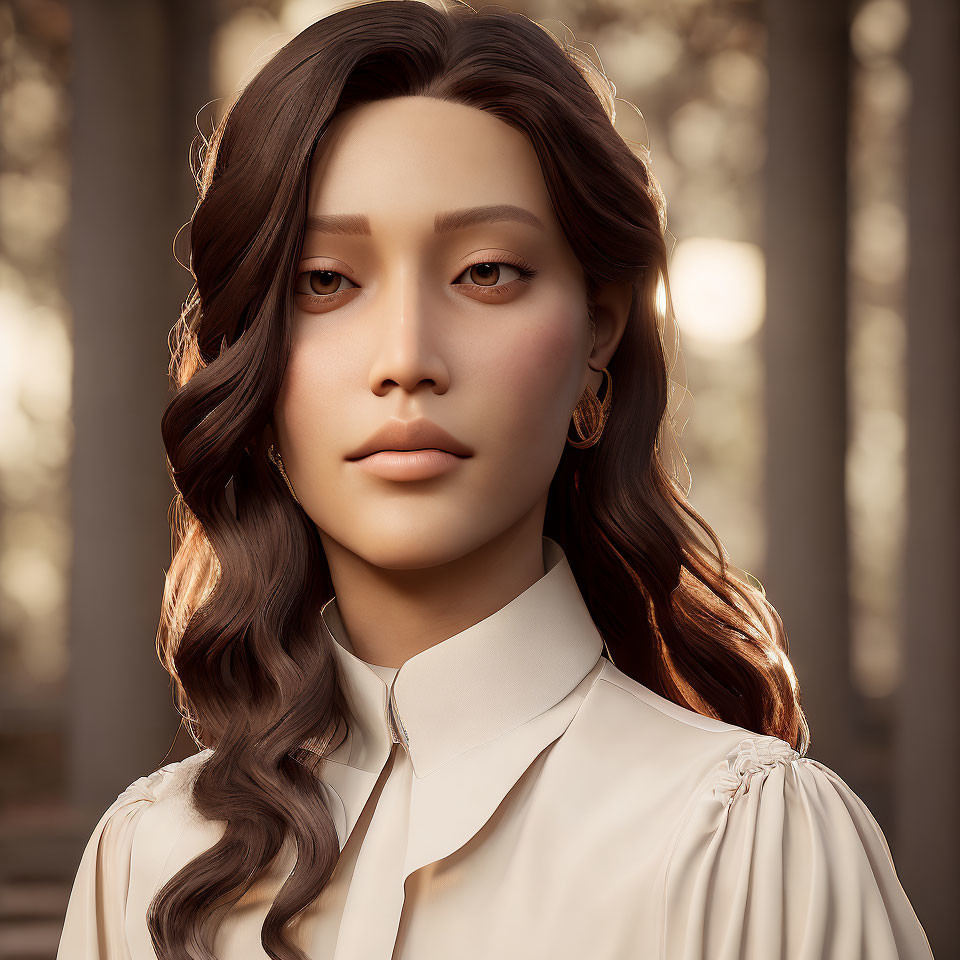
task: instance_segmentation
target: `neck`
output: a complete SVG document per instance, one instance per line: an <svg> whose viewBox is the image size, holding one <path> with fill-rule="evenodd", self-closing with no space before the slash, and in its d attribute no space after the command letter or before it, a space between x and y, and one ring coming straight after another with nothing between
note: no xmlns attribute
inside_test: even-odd
<svg viewBox="0 0 960 960"><path fill-rule="evenodd" d="M543 576L542 514L529 516L520 523L468 553L432 562L418 555L416 568L409 566L410 560L391 558L392 567L380 566L357 555L321 533L341 618L355 655L368 663L397 668L414 655L465 630L500 609Z"/></svg>

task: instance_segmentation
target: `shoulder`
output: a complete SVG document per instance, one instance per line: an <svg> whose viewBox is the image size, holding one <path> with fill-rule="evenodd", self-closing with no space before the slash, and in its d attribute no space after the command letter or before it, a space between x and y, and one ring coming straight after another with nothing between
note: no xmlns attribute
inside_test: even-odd
<svg viewBox="0 0 960 960"><path fill-rule="evenodd" d="M168 764L131 782L104 811L86 842L72 887L62 930L58 957L74 956L99 957L102 943L123 943L128 905L141 902L155 888L160 869L183 830L190 780L210 751L204 751L187 759Z"/></svg>
<svg viewBox="0 0 960 960"><path fill-rule="evenodd" d="M662 958L708 958L730 947L737 956L761 955L781 958L869 956L881 960L909 957L933 959L926 935L901 884L883 831L864 802L833 769L814 759L802 756L780 738L748 734L731 746L688 804L665 861L661 913ZM781 945L769 954L771 944Z"/></svg>
<svg viewBox="0 0 960 960"><path fill-rule="evenodd" d="M644 846L658 838L655 894L659 902L661 960L704 960L718 956L762 956L784 960L812 956L839 960L853 955L889 960L901 957L932 958L926 935L900 882L885 835L868 807L835 770L815 759L803 756L785 740L704 716L665 699L606 662L577 715L577 763L608 791L605 810L627 810L617 823L623 832L644 838Z"/></svg>
<svg viewBox="0 0 960 960"><path fill-rule="evenodd" d="M632 713L636 718L657 723L679 736L689 735L693 739L719 743L720 739L714 735L733 735L737 732L747 732L741 727L703 715L663 697L623 672L609 661L605 661L591 693L594 697L604 700L611 708Z"/></svg>
<svg viewBox="0 0 960 960"><path fill-rule="evenodd" d="M105 810L87 842L84 857L93 864L99 863L99 870L110 869L115 874L123 873L122 882L127 883L127 871L135 871L130 877L155 874L167 860L173 846L190 826L203 831L204 823L192 806L191 793L192 782L212 750L207 749L182 760L167 764L129 784ZM108 864L123 864L123 869L110 868Z"/></svg>
<svg viewBox="0 0 960 960"><path fill-rule="evenodd" d="M148 774L135 779L118 797L115 803L138 802L153 803L164 797L174 794L186 787L196 774L202 764L212 752L209 748L182 760L169 763Z"/></svg>
<svg viewBox="0 0 960 960"><path fill-rule="evenodd" d="M741 752L748 757L753 749L768 761L776 757L792 760L797 753L784 741L750 731L743 727L703 715L661 696L606 661L580 709L570 732L582 751L610 765L610 774L621 781L636 778L647 792L656 783L671 799L671 809L676 809L679 796L691 799L712 781L725 780L726 774L744 762L740 757Z"/></svg>
<svg viewBox="0 0 960 960"><path fill-rule="evenodd" d="M155 810L169 811L175 808L185 813L187 809L191 783L203 762L212 751L205 750L183 760L169 763L148 774L138 778L128 785L104 811L91 839L100 836L100 846L123 844L128 847L133 844L133 829L142 819L157 816Z"/></svg>
<svg viewBox="0 0 960 960"><path fill-rule="evenodd" d="M167 803L173 803L180 799L188 792L193 780L206 760L212 753L212 749L206 749L181 760L167 764L150 773L135 780L123 791L114 802L114 806L123 806L129 804L144 804L151 805L163 800Z"/></svg>
<svg viewBox="0 0 960 960"><path fill-rule="evenodd" d="M668 700L622 672L603 657L603 664L566 731L551 750L544 766L542 785L550 796L563 797L563 811L553 817L565 815L573 822L588 815L607 844L628 851L641 847L652 872L660 870L681 827L704 796L714 796L714 786L728 783L735 770L747 771L740 754L750 756L753 749L767 759L792 757L794 752L786 743L698 713ZM622 842L632 836L634 843Z"/></svg>

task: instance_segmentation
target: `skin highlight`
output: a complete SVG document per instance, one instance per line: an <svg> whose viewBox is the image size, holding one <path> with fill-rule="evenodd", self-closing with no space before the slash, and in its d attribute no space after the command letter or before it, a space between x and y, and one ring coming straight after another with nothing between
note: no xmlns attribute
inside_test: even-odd
<svg viewBox="0 0 960 960"><path fill-rule="evenodd" d="M345 627L358 657L392 668L500 609L544 574L540 545L549 487L559 461L573 409L588 385L596 393L629 317L630 284L612 282L599 288L591 332L583 271L554 215L536 154L527 137L486 111L425 96L405 96L354 107L336 116L325 133L311 166L307 222L297 272L291 351L272 422L273 437L298 498L319 531ZM410 482L370 475L344 457L390 418L408 420L420 417L435 421L474 451L440 476ZM544 227L512 219L434 231L444 212L507 204L530 212ZM366 216L370 232L348 235L321 229L324 217Z"/></svg>

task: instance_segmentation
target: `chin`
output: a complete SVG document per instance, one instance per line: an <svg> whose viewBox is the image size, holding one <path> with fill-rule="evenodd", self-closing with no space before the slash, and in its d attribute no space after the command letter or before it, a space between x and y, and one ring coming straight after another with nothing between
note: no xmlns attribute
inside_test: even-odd
<svg viewBox="0 0 960 960"><path fill-rule="evenodd" d="M396 521L385 523L359 537L355 533L344 546L371 565L384 569L401 570L426 569L454 561L480 547L494 535L467 528L462 517L459 523L433 522L416 523L413 515Z"/></svg>

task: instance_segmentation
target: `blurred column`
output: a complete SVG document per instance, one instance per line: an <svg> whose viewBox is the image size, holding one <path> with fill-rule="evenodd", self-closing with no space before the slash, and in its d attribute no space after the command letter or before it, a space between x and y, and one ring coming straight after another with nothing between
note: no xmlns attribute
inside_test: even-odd
<svg viewBox="0 0 960 960"><path fill-rule="evenodd" d="M846 404L846 165L848 82L848 14L846 2L811 0L804 3L767 3L769 84L766 192L767 315L764 333L766 384L766 502L768 536L765 584L770 600L783 617L811 728L811 756L849 772L853 701L849 658L848 551L845 503Z"/></svg>
<svg viewBox="0 0 960 960"><path fill-rule="evenodd" d="M960 896L960 693L960 558L956 542L960 531L960 206L960 167L960 7L955 0L913 0L907 55L912 90L907 140L909 249L907 296L908 429L907 433L908 507L904 591L903 677L897 734L898 776L897 817L899 843L898 870L938 957L960 957L960 926L956 917Z"/></svg>
<svg viewBox="0 0 960 960"><path fill-rule="evenodd" d="M79 0L73 4L74 30L72 91L72 211L69 231L70 295L73 307L75 436L72 485L74 542L70 628L70 697L68 707L71 799L85 816L99 812L131 781L160 765L178 725L167 678L156 657L155 644L164 576L170 557L167 511L173 492L166 470L158 423L168 397L166 338L189 287L189 274L174 263L172 245L177 228L190 217L197 196L187 161L197 113L208 98L207 74L210 4L148 0L135 3Z"/></svg>

